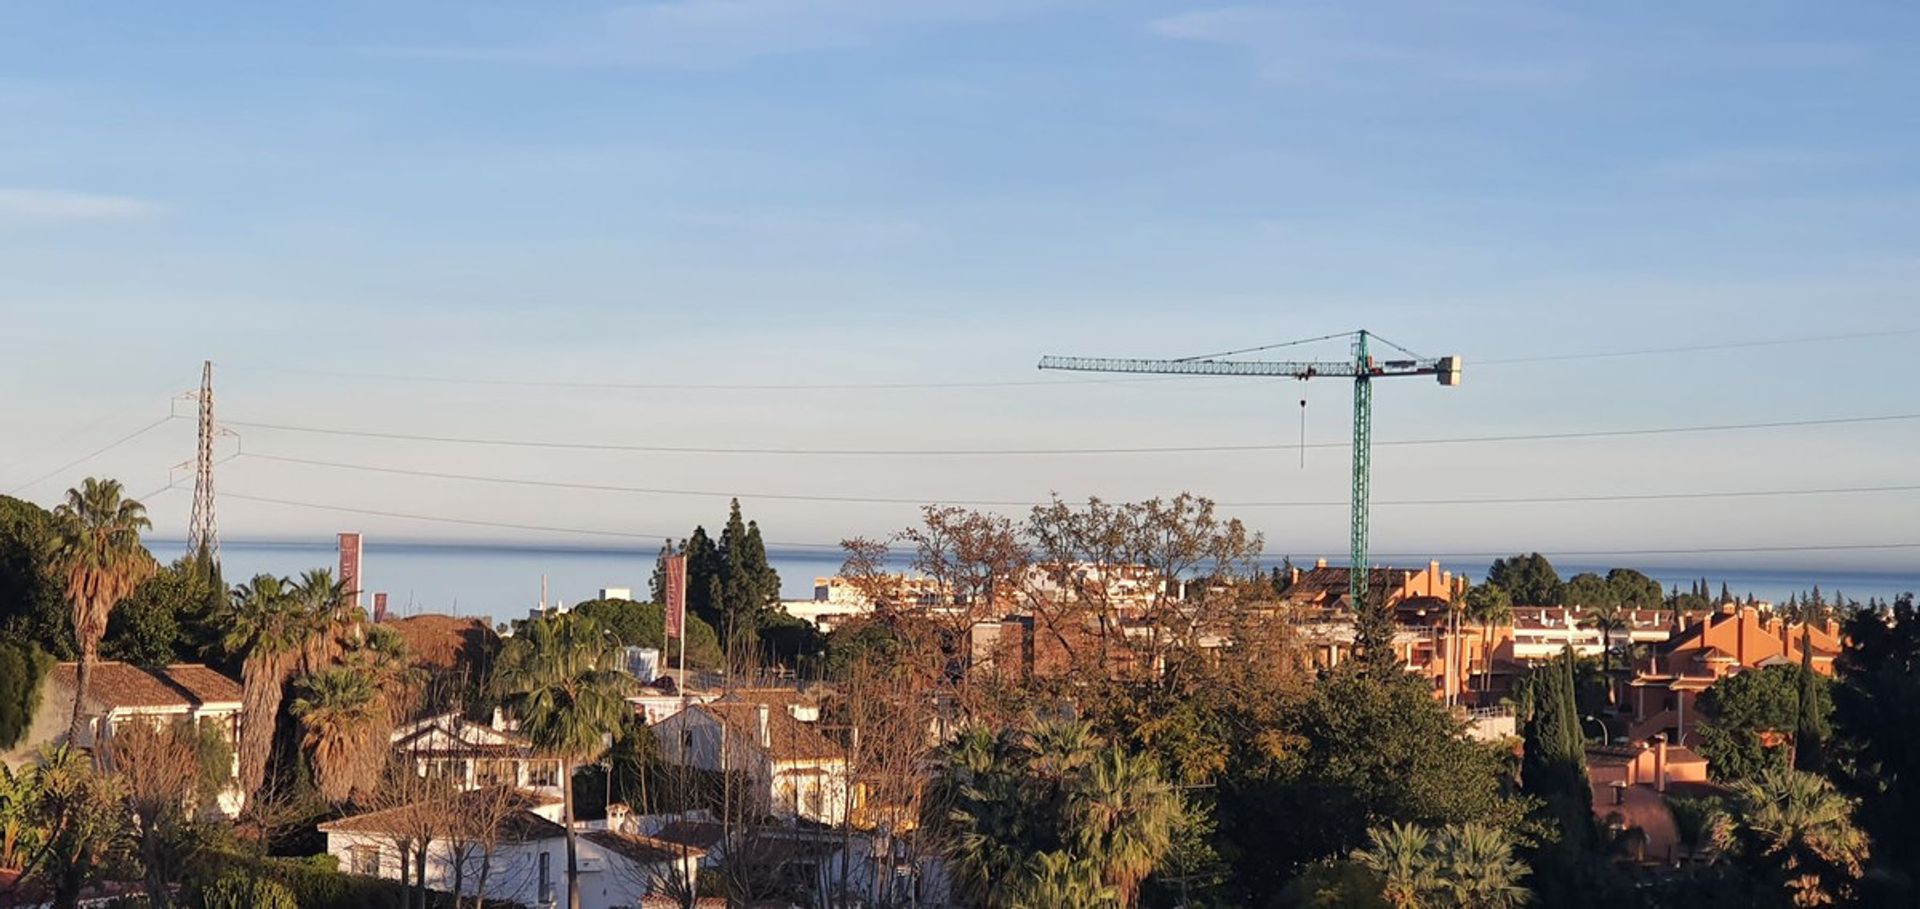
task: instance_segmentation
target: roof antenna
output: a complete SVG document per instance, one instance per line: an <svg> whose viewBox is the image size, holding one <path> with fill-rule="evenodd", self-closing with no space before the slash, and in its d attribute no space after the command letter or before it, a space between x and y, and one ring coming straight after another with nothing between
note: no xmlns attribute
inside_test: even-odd
<svg viewBox="0 0 1920 909"><path fill-rule="evenodd" d="M1307 400L1303 397L1300 401L1300 432L1299 467L1304 470L1306 449L1306 422Z"/></svg>

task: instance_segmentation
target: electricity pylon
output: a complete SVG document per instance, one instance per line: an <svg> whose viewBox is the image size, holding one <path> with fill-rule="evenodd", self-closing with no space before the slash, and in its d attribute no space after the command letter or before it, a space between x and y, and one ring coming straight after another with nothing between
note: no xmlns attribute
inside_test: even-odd
<svg viewBox="0 0 1920 909"><path fill-rule="evenodd" d="M205 558L210 566L219 564L219 547L214 498L213 456L214 440L219 431L214 419L214 402L211 361L204 361L202 381L196 397L198 404L198 432L195 481L187 551L192 558Z"/></svg>
<svg viewBox="0 0 1920 909"><path fill-rule="evenodd" d="M1353 333L1351 361L1246 361L1201 357L1169 360L1046 356L1038 363L1039 369L1142 374L1287 377L1303 380L1321 377L1351 377L1354 385L1350 576L1350 605L1357 610L1364 606L1369 541L1370 460L1372 411L1372 379L1432 375L1445 387L1460 384L1462 360L1457 356L1376 360L1369 353L1369 332L1362 330Z"/></svg>

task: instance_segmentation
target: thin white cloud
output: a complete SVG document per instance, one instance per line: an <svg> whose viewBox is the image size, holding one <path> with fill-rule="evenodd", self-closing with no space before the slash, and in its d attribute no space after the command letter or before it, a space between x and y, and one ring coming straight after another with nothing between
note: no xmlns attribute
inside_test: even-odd
<svg viewBox="0 0 1920 909"><path fill-rule="evenodd" d="M47 221L84 222L109 222L134 220L150 216L159 211L159 206L149 201L129 196L99 194L35 188L0 187L0 218Z"/></svg>

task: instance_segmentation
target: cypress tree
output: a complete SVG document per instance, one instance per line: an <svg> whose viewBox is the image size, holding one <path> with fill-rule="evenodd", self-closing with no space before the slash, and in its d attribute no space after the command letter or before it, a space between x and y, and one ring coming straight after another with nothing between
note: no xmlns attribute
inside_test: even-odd
<svg viewBox="0 0 1920 909"><path fill-rule="evenodd" d="M779 579L776 571L770 566L757 522L745 522L737 499L731 503L729 518L722 533L718 549L719 574L717 580L715 605L721 615L722 627L730 643L749 649L757 646L759 631L779 597Z"/></svg>
<svg viewBox="0 0 1920 909"><path fill-rule="evenodd" d="M719 553L702 526L697 526L681 548L681 554L687 558L687 610L717 629L724 626L716 604L715 588L720 570Z"/></svg>
<svg viewBox="0 0 1920 909"><path fill-rule="evenodd" d="M1810 629L1803 625L1801 667L1798 692L1797 719L1794 746L1793 767L1798 770L1817 773L1823 769L1823 741L1827 733L1818 714L1817 681L1813 668Z"/></svg>

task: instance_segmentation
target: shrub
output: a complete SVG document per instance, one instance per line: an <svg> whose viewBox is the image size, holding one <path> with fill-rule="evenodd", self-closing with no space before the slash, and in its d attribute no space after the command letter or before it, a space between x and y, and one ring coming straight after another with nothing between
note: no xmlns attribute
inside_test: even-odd
<svg viewBox="0 0 1920 909"><path fill-rule="evenodd" d="M202 894L202 909L301 909L291 890L279 882L263 877L250 877L235 871L219 879Z"/></svg>

